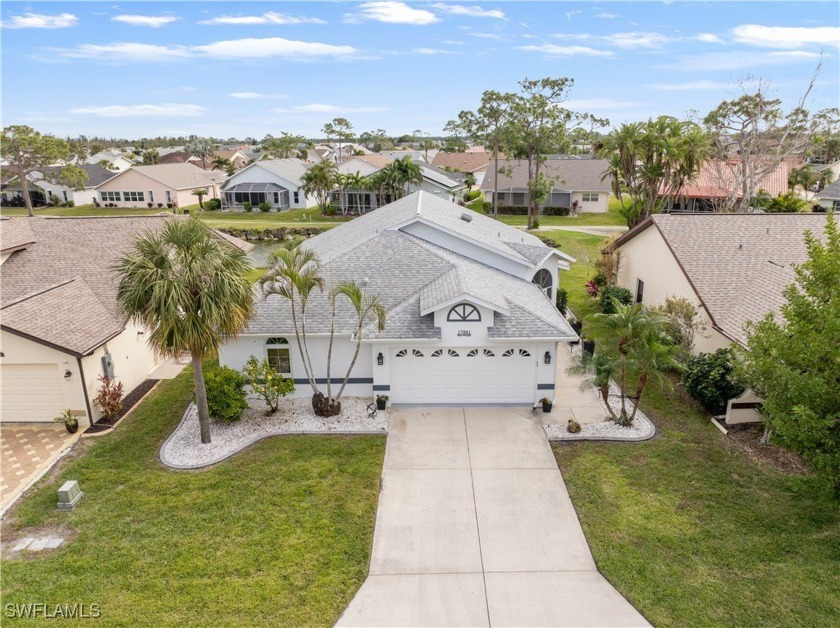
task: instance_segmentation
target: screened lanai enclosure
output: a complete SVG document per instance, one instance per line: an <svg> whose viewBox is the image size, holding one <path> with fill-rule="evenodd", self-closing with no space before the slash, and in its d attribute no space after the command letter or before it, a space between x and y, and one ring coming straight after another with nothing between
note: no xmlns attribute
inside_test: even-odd
<svg viewBox="0 0 840 628"><path fill-rule="evenodd" d="M224 199L225 209L244 209L244 203L248 202L255 209L262 203L269 203L273 209L280 211L290 209L290 194L288 190L274 183L240 183L226 190Z"/></svg>

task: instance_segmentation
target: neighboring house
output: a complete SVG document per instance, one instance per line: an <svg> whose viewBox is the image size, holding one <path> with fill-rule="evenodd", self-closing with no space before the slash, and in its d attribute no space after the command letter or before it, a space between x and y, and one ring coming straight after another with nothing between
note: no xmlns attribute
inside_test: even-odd
<svg viewBox="0 0 840 628"><path fill-rule="evenodd" d="M87 164L99 164L103 161L107 161L109 165L108 169L117 172L122 172L131 168L134 164L134 162L117 152L106 150L89 156L87 159Z"/></svg>
<svg viewBox="0 0 840 628"><path fill-rule="evenodd" d="M52 195L62 202L72 201L76 206L89 204L93 204L94 200L98 198L96 188L119 173L107 169L97 164L84 164L80 166L87 174L88 178L83 189L79 190L44 179L40 173L32 173L31 180L45 194L47 199ZM46 170L57 172L63 167L55 166Z"/></svg>
<svg viewBox="0 0 840 628"><path fill-rule="evenodd" d="M827 170L832 173L831 181L837 181L840 177L840 161L833 161L835 162L824 164L810 164L810 166L815 172L820 173Z"/></svg>
<svg viewBox="0 0 840 628"><path fill-rule="evenodd" d="M296 158L264 159L248 165L227 180L222 189L223 208L233 210L243 210L243 202L250 202L255 209L260 203L268 202L274 210L303 209L317 205L317 200L311 196L306 196L302 188L302 177L312 165Z"/></svg>
<svg viewBox="0 0 840 628"><path fill-rule="evenodd" d="M491 162L493 158L492 153L483 151L478 151L459 153L454 153L438 152L435 156L431 163L432 166L446 170L473 174L476 181L476 188L480 187L488 171L492 170ZM505 159L505 154L499 154L499 162Z"/></svg>
<svg viewBox="0 0 840 628"><path fill-rule="evenodd" d="M733 158L727 162L715 159L707 160L696 177L680 189L674 198L665 198L663 211L702 212L712 212L720 208L732 195L735 181L733 170L738 168L739 158ZM782 162L777 166L753 188L750 194L755 195L762 190L773 196L784 194L789 190L788 180L791 170L802 165L799 160L790 159ZM742 198L743 194L738 193L736 198Z"/></svg>
<svg viewBox="0 0 840 628"><path fill-rule="evenodd" d="M545 208L573 208L582 213L607 213L611 188L611 177L602 178L608 167L607 160L591 159L582 160L572 159L547 159L540 169L546 178L554 181L554 187L549 197L541 206ZM527 207L529 203L528 182L528 164L526 160L511 159L499 161L498 192L498 206L502 212L504 207ZM488 202L492 202L494 183L494 176L491 172L483 181L480 188Z"/></svg>
<svg viewBox="0 0 840 628"><path fill-rule="evenodd" d="M823 208L832 209L836 211L840 211L840 180L837 180L824 188L813 197Z"/></svg>
<svg viewBox="0 0 840 628"><path fill-rule="evenodd" d="M219 158L220 159L226 159L230 160L236 170L239 170L245 167L251 159L241 149L233 149L229 150L217 150L213 159ZM208 163L208 168L212 167L211 163Z"/></svg>
<svg viewBox="0 0 840 628"><path fill-rule="evenodd" d="M330 283L353 279L378 297L388 314L385 329L379 332L371 323L364 330L361 350L346 393L355 396L389 395L394 404L511 404L531 406L543 397L554 397L557 343L575 341L576 335L554 304L560 269L569 269L570 257L529 234L425 192L420 191L305 241L303 246L317 255L322 264L322 274ZM299 353L288 300L276 295L257 299L254 316L243 334L219 347L220 363L240 370L251 355L270 360L283 375L296 381L295 397L312 395ZM307 343L317 380L327 377L326 357L332 320L328 286L311 294L306 311ZM340 384L354 352L355 317L346 299L337 298L331 373L334 388Z"/></svg>
<svg viewBox="0 0 840 628"><path fill-rule="evenodd" d="M808 258L803 233L808 230L821 237L827 215L819 213L779 213L719 214L701 213L697 214L657 214L647 219L615 241L614 247L622 253L617 284L633 292L635 300L649 306L661 305L671 296L686 298L700 309L701 320L707 328L705 335L696 337L694 352L699 353L711 352L735 343L745 347L747 340L745 325L748 321L758 322L769 312L778 312L784 301L783 290L794 281L793 264L803 263ZM754 400L748 392L747 398L732 402L727 412L727 422L758 420Z"/></svg>
<svg viewBox="0 0 840 628"><path fill-rule="evenodd" d="M207 189L206 199L219 197L221 183L225 177L224 173L216 171L207 171L188 163L172 163L142 166L135 166L129 170L120 173L97 187L99 203L104 205L112 203L119 207L148 207L150 203L154 206L173 207L184 207L198 203L198 199L192 192L199 189Z"/></svg>
<svg viewBox="0 0 840 628"><path fill-rule="evenodd" d="M199 158L194 156L190 153L182 151L168 153L159 157L159 164L179 164L188 163L203 169L202 160ZM207 167L210 168L212 163L213 157L207 157Z"/></svg>
<svg viewBox="0 0 840 628"><path fill-rule="evenodd" d="M162 360L147 344L148 332L118 312L116 299L118 282L111 266L139 234L162 229L168 220L190 219L184 216L160 215L140 217L67 217L0 218L0 280L3 284L0 299L0 379L2 383L2 406L0 420L7 422L50 422L60 413L68 409L79 417L82 425L95 421L101 414L94 401L99 385L98 376L108 374L123 384L126 395L148 378L150 373ZM245 251L253 246L220 233L224 240Z"/></svg>

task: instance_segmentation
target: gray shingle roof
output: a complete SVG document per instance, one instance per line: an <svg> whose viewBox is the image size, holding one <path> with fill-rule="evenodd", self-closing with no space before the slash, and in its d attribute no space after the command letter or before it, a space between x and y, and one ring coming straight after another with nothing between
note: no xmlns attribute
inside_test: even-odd
<svg viewBox="0 0 840 628"><path fill-rule="evenodd" d="M130 169L136 171L177 190L184 189L198 188L212 185L214 179L220 181L219 172L207 171L190 163L169 163L152 165L134 166ZM115 176L121 176L122 172Z"/></svg>
<svg viewBox="0 0 840 628"><path fill-rule="evenodd" d="M27 220L13 220L8 217L2 217L0 220L0 251L4 252L9 250L18 248L34 242L36 238Z"/></svg>
<svg viewBox="0 0 840 628"><path fill-rule="evenodd" d="M828 185L822 190L816 194L816 198L820 199L833 200L840 200L840 178L838 180Z"/></svg>
<svg viewBox="0 0 840 628"><path fill-rule="evenodd" d="M553 179L555 190L591 192L611 192L611 178L606 178L602 182L601 178L608 166L608 161L597 159L578 160L566 159L547 159L541 170L547 178ZM522 191L527 191L528 172L527 161L523 160L499 160L499 171L498 187L499 191L506 191L512 189ZM481 186L482 191L493 191L494 177L489 173L484 179ZM510 175L505 169L510 168Z"/></svg>
<svg viewBox="0 0 840 628"><path fill-rule="evenodd" d="M88 178L84 185L85 188L93 188L116 176L118 173L114 171L106 169L98 164L81 164L77 166L81 168L87 173ZM62 167L58 166L45 168L46 171L53 172L61 171Z"/></svg>
<svg viewBox="0 0 840 628"><path fill-rule="evenodd" d="M300 184L301 178L312 165L296 158L287 158L283 159L263 159L248 167L255 168L262 168L279 176L291 183Z"/></svg>

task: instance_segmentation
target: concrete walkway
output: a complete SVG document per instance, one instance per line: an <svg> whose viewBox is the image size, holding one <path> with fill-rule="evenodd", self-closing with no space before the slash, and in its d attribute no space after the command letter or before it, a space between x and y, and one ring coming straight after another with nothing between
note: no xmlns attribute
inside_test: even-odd
<svg viewBox="0 0 840 628"><path fill-rule="evenodd" d="M369 576L338 622L338 626L640 626L648 623L598 572L538 416L527 408L399 408L392 410Z"/></svg>

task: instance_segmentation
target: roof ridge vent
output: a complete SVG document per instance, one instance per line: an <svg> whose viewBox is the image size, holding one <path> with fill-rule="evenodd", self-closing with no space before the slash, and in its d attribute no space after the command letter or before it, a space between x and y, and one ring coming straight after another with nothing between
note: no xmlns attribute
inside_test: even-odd
<svg viewBox="0 0 840 628"><path fill-rule="evenodd" d="M460 215L460 217L463 221L467 222L471 222L473 218L472 217L472 216L465 212Z"/></svg>

